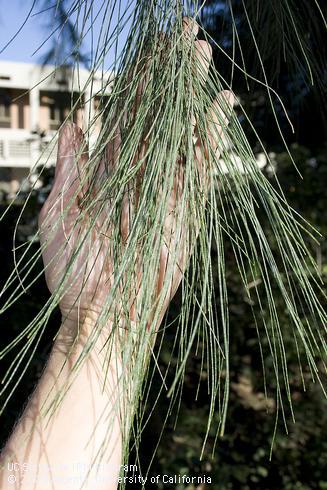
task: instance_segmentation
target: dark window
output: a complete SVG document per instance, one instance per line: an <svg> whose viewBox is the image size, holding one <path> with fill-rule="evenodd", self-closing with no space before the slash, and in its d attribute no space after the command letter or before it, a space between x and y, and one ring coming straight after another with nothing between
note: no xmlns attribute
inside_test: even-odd
<svg viewBox="0 0 327 490"><path fill-rule="evenodd" d="M63 112L62 108L57 105L55 101L54 103L49 104L50 122L50 129L53 130L57 129L63 121Z"/></svg>
<svg viewBox="0 0 327 490"><path fill-rule="evenodd" d="M11 98L8 93L7 91L0 91L0 127L3 128L10 128L11 124L10 112Z"/></svg>

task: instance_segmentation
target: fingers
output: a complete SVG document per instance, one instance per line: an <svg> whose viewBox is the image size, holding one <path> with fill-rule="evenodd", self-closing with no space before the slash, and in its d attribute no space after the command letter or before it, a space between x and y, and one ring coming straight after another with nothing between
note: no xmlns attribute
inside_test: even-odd
<svg viewBox="0 0 327 490"><path fill-rule="evenodd" d="M212 49L209 43L203 40L198 40L194 42L194 58L196 70L196 74L199 78L202 84L206 82L212 57ZM185 42L192 44L198 34L199 30L199 26L195 20L195 19L188 17L184 17L182 23L183 21L183 33Z"/></svg>
<svg viewBox="0 0 327 490"><path fill-rule="evenodd" d="M201 184L202 188L207 189L209 185L209 179L210 175L208 163L210 160L210 155L214 155L217 159L224 146L224 136L232 114L235 97L231 91L225 90L219 94L212 104L206 115L206 122L207 136L198 136L195 146L195 155L198 165Z"/></svg>
<svg viewBox="0 0 327 490"><path fill-rule="evenodd" d="M136 61L135 65L132 69L131 78L132 81L134 77L136 81L136 87L134 87L135 93L134 101L132 111L133 116L133 120L135 120L144 93L147 85L150 79L150 67L153 60L153 52L159 53L162 58L167 48L168 40L166 33L160 32L157 38L152 46L146 45L140 55Z"/></svg>
<svg viewBox="0 0 327 490"><path fill-rule="evenodd" d="M115 168L120 156L121 144L121 134L117 120L113 120L108 123L108 132L110 137L104 149L103 155L100 161L99 167L97 170L97 181L101 182L101 179L105 176L111 175Z"/></svg>
<svg viewBox="0 0 327 490"><path fill-rule="evenodd" d="M187 41L191 41L196 38L197 35L199 31L199 26L195 20L195 19L188 17L184 17L182 21L182 23L184 38Z"/></svg>
<svg viewBox="0 0 327 490"><path fill-rule="evenodd" d="M121 217L120 226L120 230L123 243L125 245L127 242L130 230L130 205L131 207L130 197L127 192L124 195L122 205Z"/></svg>
<svg viewBox="0 0 327 490"><path fill-rule="evenodd" d="M218 96L213 103L207 114L207 120L208 136L210 145L213 152L217 153L221 147L223 142L223 135L229 123L231 117L234 104L235 100L234 94L230 91L224 89Z"/></svg>
<svg viewBox="0 0 327 490"><path fill-rule="evenodd" d="M193 87L192 90L194 96L207 81L210 65L212 58L212 48L206 41L200 40L194 41L199 31L199 26L193 18L188 17L184 17L183 22L183 31L185 42L191 46L190 52L191 56L192 82ZM194 134L196 131L196 118L194 112L191 116L191 123Z"/></svg>
<svg viewBox="0 0 327 490"><path fill-rule="evenodd" d="M50 210L57 211L60 209L65 209L67 205L77 206L77 201L87 189L86 174L86 166L88 159L88 152L82 130L75 124L67 122L59 132L57 160L55 172L55 177L52 189L44 206L41 213L43 215Z"/></svg>
<svg viewBox="0 0 327 490"><path fill-rule="evenodd" d="M207 80L210 65L212 58L212 48L208 42L201 40L199 40L194 43L195 68L196 72L196 76L197 76L201 85L205 84Z"/></svg>

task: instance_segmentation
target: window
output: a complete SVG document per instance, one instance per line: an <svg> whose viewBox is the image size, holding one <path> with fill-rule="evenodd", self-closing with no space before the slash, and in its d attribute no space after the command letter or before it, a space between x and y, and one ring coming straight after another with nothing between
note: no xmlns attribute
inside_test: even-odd
<svg viewBox="0 0 327 490"><path fill-rule="evenodd" d="M45 123L49 130L57 130L67 117L70 113L72 108L76 103L79 99L78 94L74 93L72 99L72 94L69 92L63 92L45 91L40 94L41 107L42 106L47 108L47 122ZM76 115L77 109L74 112L74 120L76 119Z"/></svg>
<svg viewBox="0 0 327 490"><path fill-rule="evenodd" d="M57 93L51 92L42 92L41 95L41 105L48 107L48 122L50 130L57 130L63 121L64 119L62 106L60 98Z"/></svg>
<svg viewBox="0 0 327 490"><path fill-rule="evenodd" d="M94 107L97 117L97 121L100 125L107 119L109 112L110 108L109 97L104 95L102 95L94 98Z"/></svg>
<svg viewBox="0 0 327 490"><path fill-rule="evenodd" d="M0 91L0 128L10 128L11 125L10 110L11 99L8 93L4 91Z"/></svg>
<svg viewBox="0 0 327 490"><path fill-rule="evenodd" d="M56 105L56 102L54 102L49 104L49 119L50 129L53 130L57 130L61 123L62 123L63 119L62 109Z"/></svg>

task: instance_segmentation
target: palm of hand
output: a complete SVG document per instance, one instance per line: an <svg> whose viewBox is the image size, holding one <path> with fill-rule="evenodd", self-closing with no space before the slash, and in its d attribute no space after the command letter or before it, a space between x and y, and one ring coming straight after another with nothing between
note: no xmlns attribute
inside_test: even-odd
<svg viewBox="0 0 327 490"><path fill-rule="evenodd" d="M39 219L40 235L46 279L50 292L54 294L62 284L62 288L58 298L62 315L75 320L88 312L100 312L112 287L114 279L114 267L113 258L108 252L110 248L110 237L114 231L102 212L98 215L95 226L90 233L90 220L79 204L83 186L81 182L81 175L88 162L88 154L81 129L72 124L66 124L59 133L58 152L55 180L52 190L41 211ZM179 237L175 237L179 194L183 184L183 170L176 172L173 190L169 199L164 227L164 238L160 254L160 262L157 269L157 288L156 295L159 295L164 283L166 271L172 266L173 272L170 276L170 288L163 301L162 314L165 311L181 280L189 256L190 246L186 242L187 230L183 230ZM230 92L224 92L219 95L208 114L208 127L212 136L210 140L214 151L218 149L217 135L221 134L222 128L218 120L223 114L220 104L232 104L233 100ZM142 286L142 261L135 260L135 279L136 289L130 293L130 320L137 321L137 297ZM128 238L130 222L130 196L126 192L123 202L121 213L121 238L124 243ZM204 72L208 72L211 54L208 44L203 41L196 41L196 53ZM121 137L118 133L116 143L109 142L104 155L114 166L119 158L119 150L112 151ZM195 158L203 175L206 157L201 145L198 140L194 146ZM66 280L61 283L66 273Z"/></svg>

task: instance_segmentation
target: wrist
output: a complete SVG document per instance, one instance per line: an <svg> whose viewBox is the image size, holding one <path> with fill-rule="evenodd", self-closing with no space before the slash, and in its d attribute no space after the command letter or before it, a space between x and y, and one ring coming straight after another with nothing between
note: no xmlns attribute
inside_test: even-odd
<svg viewBox="0 0 327 490"><path fill-rule="evenodd" d="M71 309L68 311L61 308L62 316L62 323L54 341L54 348L66 354L77 354L89 343L90 346L96 346L98 351L102 346L110 334L112 324L108 321L104 322L101 318L101 313L100 309L92 307L87 309L85 308Z"/></svg>

